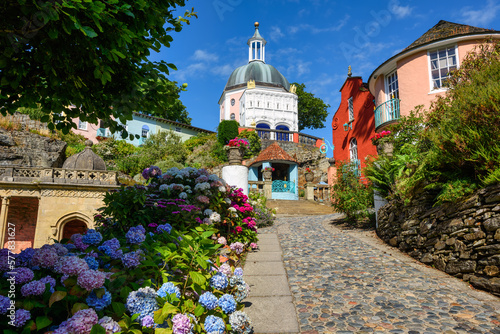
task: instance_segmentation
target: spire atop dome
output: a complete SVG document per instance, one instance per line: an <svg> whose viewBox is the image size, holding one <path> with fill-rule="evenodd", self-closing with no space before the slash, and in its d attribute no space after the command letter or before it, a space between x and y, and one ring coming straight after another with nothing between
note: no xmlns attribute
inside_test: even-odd
<svg viewBox="0 0 500 334"><path fill-rule="evenodd" d="M247 43L249 46L249 62L256 61L260 61L265 62L265 46L267 42L259 33L259 22L255 22L254 27L255 25L255 31L253 36L249 39Z"/></svg>

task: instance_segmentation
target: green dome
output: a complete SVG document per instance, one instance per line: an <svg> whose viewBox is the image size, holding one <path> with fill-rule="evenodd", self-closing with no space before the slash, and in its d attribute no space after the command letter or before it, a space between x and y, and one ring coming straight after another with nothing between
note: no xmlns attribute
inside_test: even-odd
<svg viewBox="0 0 500 334"><path fill-rule="evenodd" d="M252 61L246 65L239 67L233 71L226 85L225 90L229 89L235 86L242 85L246 85L249 80L254 80L256 84L261 84L282 87L288 91L290 90L290 85L288 81L276 68L261 61Z"/></svg>

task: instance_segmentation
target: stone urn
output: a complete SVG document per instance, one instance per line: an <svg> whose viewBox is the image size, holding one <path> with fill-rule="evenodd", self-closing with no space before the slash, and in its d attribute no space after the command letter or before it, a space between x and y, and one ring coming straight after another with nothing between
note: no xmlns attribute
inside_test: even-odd
<svg viewBox="0 0 500 334"><path fill-rule="evenodd" d="M393 152L393 144L389 142L380 142L382 143L377 143L376 147L378 156L379 155L383 155L392 156Z"/></svg>
<svg viewBox="0 0 500 334"><path fill-rule="evenodd" d="M263 177L264 181L271 181L272 179L272 171L268 170L270 171L263 171Z"/></svg>
<svg viewBox="0 0 500 334"><path fill-rule="evenodd" d="M307 183L308 181L308 183L313 181L314 177L314 174L311 172L306 172L305 175L305 179Z"/></svg>
<svg viewBox="0 0 500 334"><path fill-rule="evenodd" d="M240 147L228 147L227 149L227 153L229 165L241 165L244 154L244 149Z"/></svg>

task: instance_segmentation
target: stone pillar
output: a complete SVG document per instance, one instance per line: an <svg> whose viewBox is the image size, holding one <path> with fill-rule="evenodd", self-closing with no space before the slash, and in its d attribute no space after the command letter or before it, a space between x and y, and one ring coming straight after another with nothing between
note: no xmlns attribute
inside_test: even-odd
<svg viewBox="0 0 500 334"><path fill-rule="evenodd" d="M264 192L264 196L268 199L272 199L272 181L264 181L263 192Z"/></svg>
<svg viewBox="0 0 500 334"><path fill-rule="evenodd" d="M3 198L2 196L2 201L0 215L0 248L4 248L5 238L5 234L7 226L8 209L10 200L10 196L4 196Z"/></svg>
<svg viewBox="0 0 500 334"><path fill-rule="evenodd" d="M378 192L374 190L374 206L376 217L376 228L378 228L378 210L383 206L388 203L386 199L382 198Z"/></svg>
<svg viewBox="0 0 500 334"><path fill-rule="evenodd" d="M248 167L241 165L231 165L222 167L222 179L224 179L228 185L232 186L236 186L238 188L242 188L245 195L248 195Z"/></svg>
<svg viewBox="0 0 500 334"><path fill-rule="evenodd" d="M314 201L314 184L310 182L307 182L305 186L305 194L306 200L313 201Z"/></svg>

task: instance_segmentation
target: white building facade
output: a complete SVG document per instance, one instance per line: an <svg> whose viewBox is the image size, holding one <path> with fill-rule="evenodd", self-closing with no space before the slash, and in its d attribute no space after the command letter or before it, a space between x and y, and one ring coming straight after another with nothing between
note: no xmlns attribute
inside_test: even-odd
<svg viewBox="0 0 500 334"><path fill-rule="evenodd" d="M220 109L220 120L237 120L241 127L252 127L256 128L298 132L298 105L297 96L294 92L295 87L291 86L285 77L274 67L265 63L265 50L266 40L261 37L258 29L259 25L255 22L255 34L248 40L249 50L249 63L234 70L227 83L219 101ZM268 139L291 140L286 133L265 133L271 136L285 136L288 138L270 138Z"/></svg>

